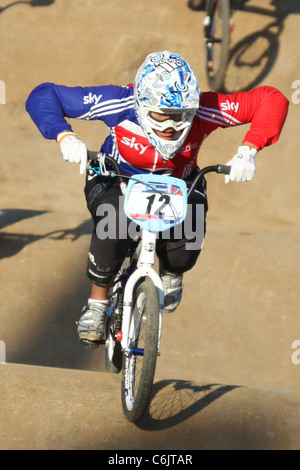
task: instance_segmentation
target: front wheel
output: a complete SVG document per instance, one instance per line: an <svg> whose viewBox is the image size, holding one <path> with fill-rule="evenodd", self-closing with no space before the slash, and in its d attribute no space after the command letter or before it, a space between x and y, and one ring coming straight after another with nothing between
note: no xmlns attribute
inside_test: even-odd
<svg viewBox="0 0 300 470"><path fill-rule="evenodd" d="M130 345L129 351L123 354L122 375L122 404L124 413L127 419L131 422L136 422L142 417L146 410L150 399L156 364L158 349L159 319L159 303L157 290L151 280L146 280L139 285L135 295L129 331Z"/></svg>

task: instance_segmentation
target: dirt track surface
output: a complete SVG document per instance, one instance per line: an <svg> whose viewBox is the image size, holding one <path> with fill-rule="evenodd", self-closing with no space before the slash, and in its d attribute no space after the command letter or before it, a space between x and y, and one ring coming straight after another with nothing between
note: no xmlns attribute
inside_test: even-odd
<svg viewBox="0 0 300 470"><path fill-rule="evenodd" d="M175 313L164 318L162 344L149 412L138 426L128 424L121 411L120 377L105 373L103 349L84 351L78 343L75 324L89 291L85 268L91 227L83 196L83 177L79 175L77 166L63 163L57 144L43 139L25 112L24 103L33 87L44 81L70 85L121 84L132 82L137 68L150 51L165 49L178 51L194 66L203 89L207 89L204 67L204 51L201 39L203 11L190 11L185 0L160 1L128 0L126 6L119 0L101 2L97 0L14 2L8 2L0 8L1 78L6 84L6 104L0 104L1 152L0 274L1 278L0 339L6 346L6 364L0 364L0 449L299 449L300 355L292 346L300 337L299 302L299 269L300 198L298 145L300 104L296 105L293 82L299 78L299 2L250 1L248 5L281 13L278 20L253 8L251 12L236 12L232 46L235 53L243 51L244 64L252 61L252 65L238 69L232 60L225 83L228 91L254 84L268 84L278 87L290 101L289 114L279 142L261 152L257 160L257 174L250 184L224 184L223 177L208 176L209 214L206 242L197 266L184 277L184 299ZM201 165L226 162L234 153L246 131L244 127L215 132L204 144L199 155ZM73 129L93 149L98 148L107 132L101 123L74 122ZM244 49L247 39L253 44Z"/></svg>

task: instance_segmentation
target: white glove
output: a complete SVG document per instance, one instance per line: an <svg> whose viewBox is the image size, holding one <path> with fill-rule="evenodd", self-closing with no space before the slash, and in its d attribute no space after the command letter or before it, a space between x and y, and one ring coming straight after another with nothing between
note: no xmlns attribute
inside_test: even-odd
<svg viewBox="0 0 300 470"><path fill-rule="evenodd" d="M71 131L63 131L57 135L57 142L59 143L62 155L64 160L73 163L80 163L80 167L79 170L80 174L84 174L86 172L87 160L87 148L85 143L77 138L75 134Z"/></svg>
<svg viewBox="0 0 300 470"><path fill-rule="evenodd" d="M229 161L225 164L231 166L231 170L229 175L225 175L225 181L226 185L230 181L251 181L254 175L256 170L255 161L255 157L257 153L256 149L245 145L238 147L238 153Z"/></svg>

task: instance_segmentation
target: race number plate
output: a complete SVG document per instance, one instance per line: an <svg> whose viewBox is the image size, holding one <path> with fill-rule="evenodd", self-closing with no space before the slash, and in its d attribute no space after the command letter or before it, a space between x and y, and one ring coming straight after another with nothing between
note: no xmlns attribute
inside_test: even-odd
<svg viewBox="0 0 300 470"><path fill-rule="evenodd" d="M127 217L149 231L156 232L168 229L182 222L186 216L187 206L187 191L186 184L183 180L169 176L145 174L136 175L129 180L126 192L124 207Z"/></svg>

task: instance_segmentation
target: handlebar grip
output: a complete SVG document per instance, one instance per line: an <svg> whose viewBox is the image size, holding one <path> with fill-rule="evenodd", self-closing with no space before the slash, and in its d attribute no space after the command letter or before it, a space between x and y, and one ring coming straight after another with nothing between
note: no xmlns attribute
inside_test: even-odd
<svg viewBox="0 0 300 470"><path fill-rule="evenodd" d="M88 150L88 160L92 160L100 158L99 157L99 152L97 151L92 151Z"/></svg>
<svg viewBox="0 0 300 470"><path fill-rule="evenodd" d="M217 173L224 174L225 174L229 175L231 170L231 166L227 165L223 165L219 164L218 166Z"/></svg>

